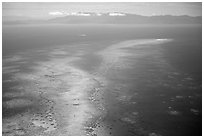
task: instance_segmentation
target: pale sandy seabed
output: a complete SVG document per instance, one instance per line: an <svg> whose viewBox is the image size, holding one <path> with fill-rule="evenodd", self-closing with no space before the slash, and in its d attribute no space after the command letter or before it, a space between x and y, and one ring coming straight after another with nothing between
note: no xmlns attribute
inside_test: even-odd
<svg viewBox="0 0 204 138"><path fill-rule="evenodd" d="M131 62L128 62L127 58L135 57L134 58L136 64L138 59L148 56L154 55L155 61L158 62L162 70L167 68L173 73L168 75L170 77L179 75L176 71L174 72L168 64L161 57L160 52L156 46L173 41L170 39L143 39L139 40L131 40L125 41L108 46L104 49L93 54L101 59L100 64L94 68L94 73L91 73L76 66L75 63L81 60L86 51L80 50L74 53L69 53L62 48L51 49L49 52L45 50L37 51L38 53L42 52L48 56L50 60L44 61L36 61L31 71L21 72L19 66L26 64L29 62L25 57L20 54L9 57L3 59L3 74L12 74L12 79L3 80L3 82L22 82L11 89L19 93L6 92L3 96L12 100L7 100L3 105L8 108L14 108L18 109L30 107L25 111L10 117L3 118L3 128L2 126L3 135L110 135L114 135L114 127L119 130L122 130L121 125L117 126L108 126L104 120L107 116L108 112L104 98L108 88L112 83L110 79L106 77L110 71L115 72L130 68L133 66ZM157 133L149 131L141 127L138 123L138 119L139 111L131 111L131 113L125 113L122 115L115 115L120 117L120 121L125 124L132 125L134 128L130 130L132 135L162 135ZM120 102L127 102L132 105L137 104L137 101L131 101L132 95L120 95L115 98ZM169 107L169 108L166 112L171 115L180 115L181 113ZM123 88L121 83L120 86L114 86L118 91ZM195 109L190 109L195 115L200 113ZM128 51L132 49L138 49L138 52L134 53ZM192 77L185 77L186 81L192 81ZM185 98L177 94L175 98L180 99ZM17 62L19 65L8 64ZM123 77L116 74L116 78ZM150 82L146 84L151 86L151 79ZM163 85L169 85L168 83Z"/></svg>

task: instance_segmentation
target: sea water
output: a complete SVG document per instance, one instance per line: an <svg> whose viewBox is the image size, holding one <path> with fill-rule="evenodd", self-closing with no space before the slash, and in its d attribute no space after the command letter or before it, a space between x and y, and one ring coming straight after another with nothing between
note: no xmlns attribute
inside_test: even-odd
<svg viewBox="0 0 204 138"><path fill-rule="evenodd" d="M103 90L105 107L108 113L104 119L105 124L114 128L112 135L201 135L202 121L202 61L202 46L201 25L70 25L60 24L44 25L3 25L3 32L2 40L3 76L3 118L9 117L26 111L30 106L17 110L11 109L4 106L7 101L16 98L15 96L8 98L8 93L14 90L16 85L20 86L22 83L14 79L13 74L20 72L28 72L32 73L32 69L37 61L45 61L51 57L47 54L53 50L59 58L66 56L70 57L78 55L79 59L72 65L91 74L102 76L108 81L108 85ZM63 54L64 51L70 54Z"/></svg>

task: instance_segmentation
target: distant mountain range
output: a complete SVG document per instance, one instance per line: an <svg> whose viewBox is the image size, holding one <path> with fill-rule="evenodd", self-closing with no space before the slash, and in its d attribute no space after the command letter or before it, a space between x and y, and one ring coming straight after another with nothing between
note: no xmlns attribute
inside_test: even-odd
<svg viewBox="0 0 204 138"><path fill-rule="evenodd" d="M3 23L8 23L12 24L19 23L53 23L72 24L202 24L202 16L200 16L194 17L185 15L179 16L166 15L152 16L145 16L133 14L121 13L117 12L105 13L82 12L77 12L79 13L73 13L67 14L64 16L56 17L51 19L45 20L22 20L8 21L4 21L3 19Z"/></svg>

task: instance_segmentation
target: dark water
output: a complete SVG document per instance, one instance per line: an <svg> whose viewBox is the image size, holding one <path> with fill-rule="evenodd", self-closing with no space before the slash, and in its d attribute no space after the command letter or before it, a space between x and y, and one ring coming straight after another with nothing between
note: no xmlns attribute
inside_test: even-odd
<svg viewBox="0 0 204 138"><path fill-rule="evenodd" d="M154 47L159 50L162 54L158 56L144 57L137 60L131 57L126 60L134 65L130 68L124 69L117 71L111 68L104 76L110 81L110 85L106 89L105 95L106 105L108 112L107 116L103 121L109 125L116 125L112 132L113 135L145 135L149 134L164 135L201 135L202 131L202 71L202 35L201 26L195 25L174 25L152 26L142 25L144 26L106 25L36 25L22 26L3 26L3 60L10 56L21 54L25 59L30 62L19 67L21 72L28 71L35 65L35 61L48 60L49 58L45 55L38 56L35 51L63 47L68 51L73 53L81 50L86 52L76 64L79 68L95 74L102 61L100 57L96 56L95 52L102 50L110 45L122 41L138 39L172 39L172 42L166 43L159 47ZM138 123L131 124L124 128L122 126L125 121L121 121L122 118L136 111L137 117L133 119ZM17 85L6 81L3 85L3 93L7 92L12 85ZM76 47L72 49L66 47L78 44L83 44L80 48ZM3 74L3 80L8 80L11 74ZM132 49L128 52L136 53L139 51ZM121 98L126 98L131 97L127 100L117 100ZM3 62L3 67L10 65ZM7 100L3 96L3 102ZM12 62L12 65L19 63ZM82 34L86 34L85 38Z"/></svg>

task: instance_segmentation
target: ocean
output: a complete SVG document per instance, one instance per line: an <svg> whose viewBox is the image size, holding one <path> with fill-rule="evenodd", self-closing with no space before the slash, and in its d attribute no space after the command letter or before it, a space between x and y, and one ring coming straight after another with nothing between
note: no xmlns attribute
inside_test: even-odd
<svg viewBox="0 0 204 138"><path fill-rule="evenodd" d="M6 102L19 98L14 93L21 90L15 90L15 86L20 87L22 82L14 79L16 73L32 73L37 62L49 61L53 56L57 59L68 57L74 57L78 59L70 64L73 66L94 76L99 76L104 79L106 84L102 89L102 97L101 101L105 109L103 118L100 128L98 127L98 134L104 135L101 130L102 126L107 128L110 135L193 135L202 135L202 25L101 25L96 25L92 24L82 25L51 24L49 25L43 24L41 25L3 25L2 41L3 77L2 87L3 119L11 117L25 112L29 108L33 108L32 105L17 109L9 108ZM33 99L29 94L23 95L22 93L21 97ZM8 97L8 93L13 93L14 95ZM53 55L49 55L51 51Z"/></svg>

